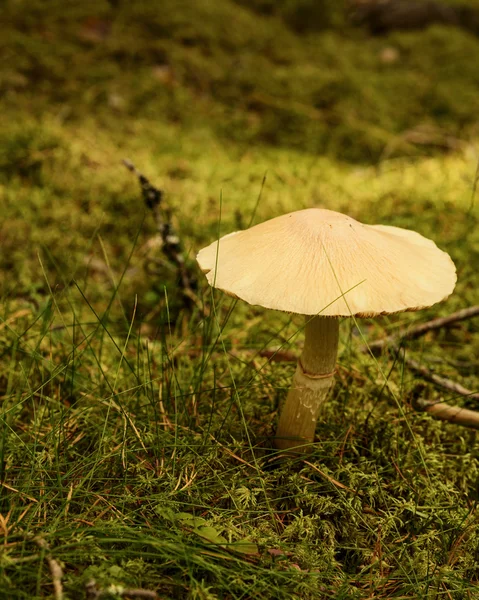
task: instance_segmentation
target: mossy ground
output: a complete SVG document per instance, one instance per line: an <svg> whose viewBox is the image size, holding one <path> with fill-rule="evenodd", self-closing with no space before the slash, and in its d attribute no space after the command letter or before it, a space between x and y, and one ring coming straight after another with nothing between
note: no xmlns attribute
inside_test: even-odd
<svg viewBox="0 0 479 600"><path fill-rule="evenodd" d="M2 98L0 116L0 390L1 403L0 468L0 598L53 598L52 581L45 554L33 540L41 535L63 567L66 598L84 598L86 583L93 577L104 590L112 584L156 590L165 599L479 598L479 448L474 431L435 421L410 407L415 395L471 407L474 403L426 384L388 353L376 359L362 352L363 343L410 324L477 303L479 244L474 186L479 98L478 39L447 27L371 39L347 26L330 6L328 21L305 33L289 28L283 13L265 15L249 2L137 2L128 4L35 2L6 2L6 26L0 40ZM317 205L341 211L363 221L415 228L451 254L458 268L457 290L447 302L420 313L342 323L339 371L332 396L322 412L313 449L307 458L280 460L270 444L279 405L291 380L294 364L263 359L261 349L278 347L296 352L301 340L302 318L252 307L210 291L200 277L199 304L191 311L184 310L173 273L159 264L154 218L143 205L136 180L120 162L129 157L164 193L192 266L195 252L218 235L293 210ZM479 326L477 318L407 344L411 356L471 389L479 389Z"/></svg>

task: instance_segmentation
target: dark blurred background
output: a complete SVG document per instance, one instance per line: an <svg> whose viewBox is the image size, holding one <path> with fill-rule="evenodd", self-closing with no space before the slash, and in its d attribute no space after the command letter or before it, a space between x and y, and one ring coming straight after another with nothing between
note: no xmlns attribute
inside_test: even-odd
<svg viewBox="0 0 479 600"><path fill-rule="evenodd" d="M0 154L0 168L10 162L3 149L10 144L4 128L23 113L40 119L46 112L61 116L64 121L79 122L87 115L95 117L100 128L139 118L162 120L188 127L207 127L223 138L245 144L256 143L297 148L318 153L328 153L344 160L374 162L385 156L453 149L459 141L478 135L479 95L479 6L475 0L190 0L87 0L80 2L57 0L2 0L2 34L0 38L0 86L3 127Z"/></svg>

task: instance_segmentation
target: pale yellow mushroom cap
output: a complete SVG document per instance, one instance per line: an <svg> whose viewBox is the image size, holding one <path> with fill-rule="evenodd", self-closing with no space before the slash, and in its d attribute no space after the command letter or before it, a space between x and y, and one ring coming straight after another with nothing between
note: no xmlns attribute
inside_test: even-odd
<svg viewBox="0 0 479 600"><path fill-rule="evenodd" d="M377 225L365 225L343 214L329 210L312 208L287 214L259 224L249 229L229 234L200 251L196 258L211 285L251 304L273 309L306 315L339 316L371 316L425 308L447 298L453 291L456 281L456 268L449 255L437 247L434 242L413 231L391 226Z"/></svg>

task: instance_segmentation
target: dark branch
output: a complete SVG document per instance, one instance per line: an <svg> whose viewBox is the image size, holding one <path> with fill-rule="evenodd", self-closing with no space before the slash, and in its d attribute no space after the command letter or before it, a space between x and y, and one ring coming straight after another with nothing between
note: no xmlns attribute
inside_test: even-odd
<svg viewBox="0 0 479 600"><path fill-rule="evenodd" d="M399 344L404 340L415 339L431 331L447 327L460 321L479 316L479 304L471 307L460 310L445 317L434 319L416 326L412 327L405 331L403 331L398 334L389 336L383 339L371 342L365 350L375 352L389 345L395 345Z"/></svg>
<svg viewBox="0 0 479 600"><path fill-rule="evenodd" d="M479 11L470 6L464 5L452 5L436 0L424 0L420 2L416 0L350 0L350 13L353 23L367 27L373 35L382 35L394 30L412 30L423 29L434 24L440 24L464 28L479 35Z"/></svg>
<svg viewBox="0 0 479 600"><path fill-rule="evenodd" d="M472 399L479 400L479 393L470 390L458 383L450 379L437 375L432 371L418 362L405 356L405 351L398 348L395 349L401 357L400 359L412 370L421 375L425 379L457 395L465 396Z"/></svg>
<svg viewBox="0 0 479 600"><path fill-rule="evenodd" d="M98 588L95 581L91 580L86 585L86 596L88 600L98 600L102 598L110 597L114 594L123 598L147 600L158 600L158 596L156 592L143 589L130 589L119 586L113 586L115 589L110 589L102 590Z"/></svg>
<svg viewBox="0 0 479 600"><path fill-rule="evenodd" d="M197 285L197 281L195 275L187 268L180 238L175 232L171 222L171 211L162 207L163 191L155 187L134 165L130 160L124 159L123 164L132 172L137 176L140 184L143 198L146 206L152 211L155 218L157 230L162 242L162 250L168 261L174 265L178 273L186 306L190 307L196 300L195 290Z"/></svg>
<svg viewBox="0 0 479 600"><path fill-rule="evenodd" d="M459 407L454 407L442 402L434 402L422 399L416 399L413 404L413 407L417 410L423 411L428 413L434 417L441 420L476 429L479 429L479 412Z"/></svg>

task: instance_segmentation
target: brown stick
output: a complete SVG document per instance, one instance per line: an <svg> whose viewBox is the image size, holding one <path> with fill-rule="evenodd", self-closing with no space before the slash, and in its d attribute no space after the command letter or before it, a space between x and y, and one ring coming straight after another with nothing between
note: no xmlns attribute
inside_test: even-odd
<svg viewBox="0 0 479 600"><path fill-rule="evenodd" d="M350 13L352 21L357 25L367 26L373 35L383 35L395 30L410 30L423 29L435 23L463 28L477 35L479 33L478 14L476 9L464 3L460 3L456 6L451 6L442 1L434 0L424 0L420 2L413 0L351 0L350 5Z"/></svg>
<svg viewBox="0 0 479 600"><path fill-rule="evenodd" d="M63 592L62 581L63 575L63 571L59 563L54 559L52 557L50 553L50 548L47 542L43 538L39 537L35 537L33 541L35 542L37 546L46 552L46 556L49 566L51 574L54 591L54 596L55 600L63 600L64 597Z"/></svg>
<svg viewBox="0 0 479 600"><path fill-rule="evenodd" d="M398 334L391 335L379 340L373 341L363 348L364 352L372 351L373 353L390 344L396 346L403 340L414 339L426 334L427 333L453 324L460 321L479 316L479 304L474 306L462 309L445 317L437 318L418 325L405 330ZM273 362L295 362L297 359L297 355L290 351L273 348L266 348L259 352L260 356L267 358Z"/></svg>
<svg viewBox="0 0 479 600"><path fill-rule="evenodd" d="M139 181L146 206L152 211L155 219L158 232L162 242L162 250L166 257L175 267L179 275L186 306L187 304L190 308L197 300L194 290L196 287L196 279L194 275L187 267L180 238L176 235L171 224L171 216L169 211L161 208L161 204L163 197L163 192L151 184L147 177L140 172L130 160L124 158L123 163L127 169L136 175Z"/></svg>
<svg viewBox="0 0 479 600"><path fill-rule="evenodd" d="M432 416L441 420L476 429L479 429L479 412L459 407L451 406L442 402L433 402L422 399L416 399L413 405L415 409L429 413Z"/></svg>
<svg viewBox="0 0 479 600"><path fill-rule="evenodd" d="M479 393L470 390L461 385L461 384L447 378L442 377L434 373L429 369L415 360L405 357L402 351L402 359L407 366L414 371L422 375L423 378L431 382L456 394L479 400ZM396 350L400 353L399 349Z"/></svg>
<svg viewBox="0 0 479 600"><path fill-rule="evenodd" d="M158 595L153 591L142 589L127 589L120 586L114 586L106 590L98 589L95 580L90 580L85 586L88 600L95 600L106 597L110 597L113 591L118 596L128 598L135 598L145 600L158 600Z"/></svg>
<svg viewBox="0 0 479 600"><path fill-rule="evenodd" d="M475 392L450 379L438 375L423 365L413 359L406 357L403 350L401 359L409 368L423 376L423 378L433 383L438 386L448 390L458 395L465 396L474 399L479 399L479 392ZM259 355L265 357L274 362L292 362L297 360L297 356L289 351L277 351L273 349L267 349L260 351ZM398 355L402 352L397 346L392 346Z"/></svg>
<svg viewBox="0 0 479 600"><path fill-rule="evenodd" d="M450 326L451 324L477 316L479 316L479 305L475 305L458 311L445 317L437 318L410 328L398 334L392 335L382 339L370 343L363 351L370 351L374 352L381 349L385 346L392 344L396 345L404 340L413 339L417 338L431 331Z"/></svg>
<svg viewBox="0 0 479 600"><path fill-rule="evenodd" d="M266 348L259 351L259 356L266 358L272 362L297 362L299 356L290 351L286 350L277 349L271 348Z"/></svg>
<svg viewBox="0 0 479 600"><path fill-rule="evenodd" d="M414 339L427 333L479 315L479 305L475 305L458 311L445 317L437 318L413 327L399 334L389 336L381 340L374 341L367 346L363 346L363 352L377 351L390 344L397 354L401 354L404 362L410 369L422 375L422 377L438 386L448 390L456 394L479 400L479 392L475 392L450 379L439 376L423 365L413 359L406 357L404 351L401 351L397 344L406 339ZM263 349L259 354L273 361L284 362L289 362L297 359L292 352L272 349Z"/></svg>

